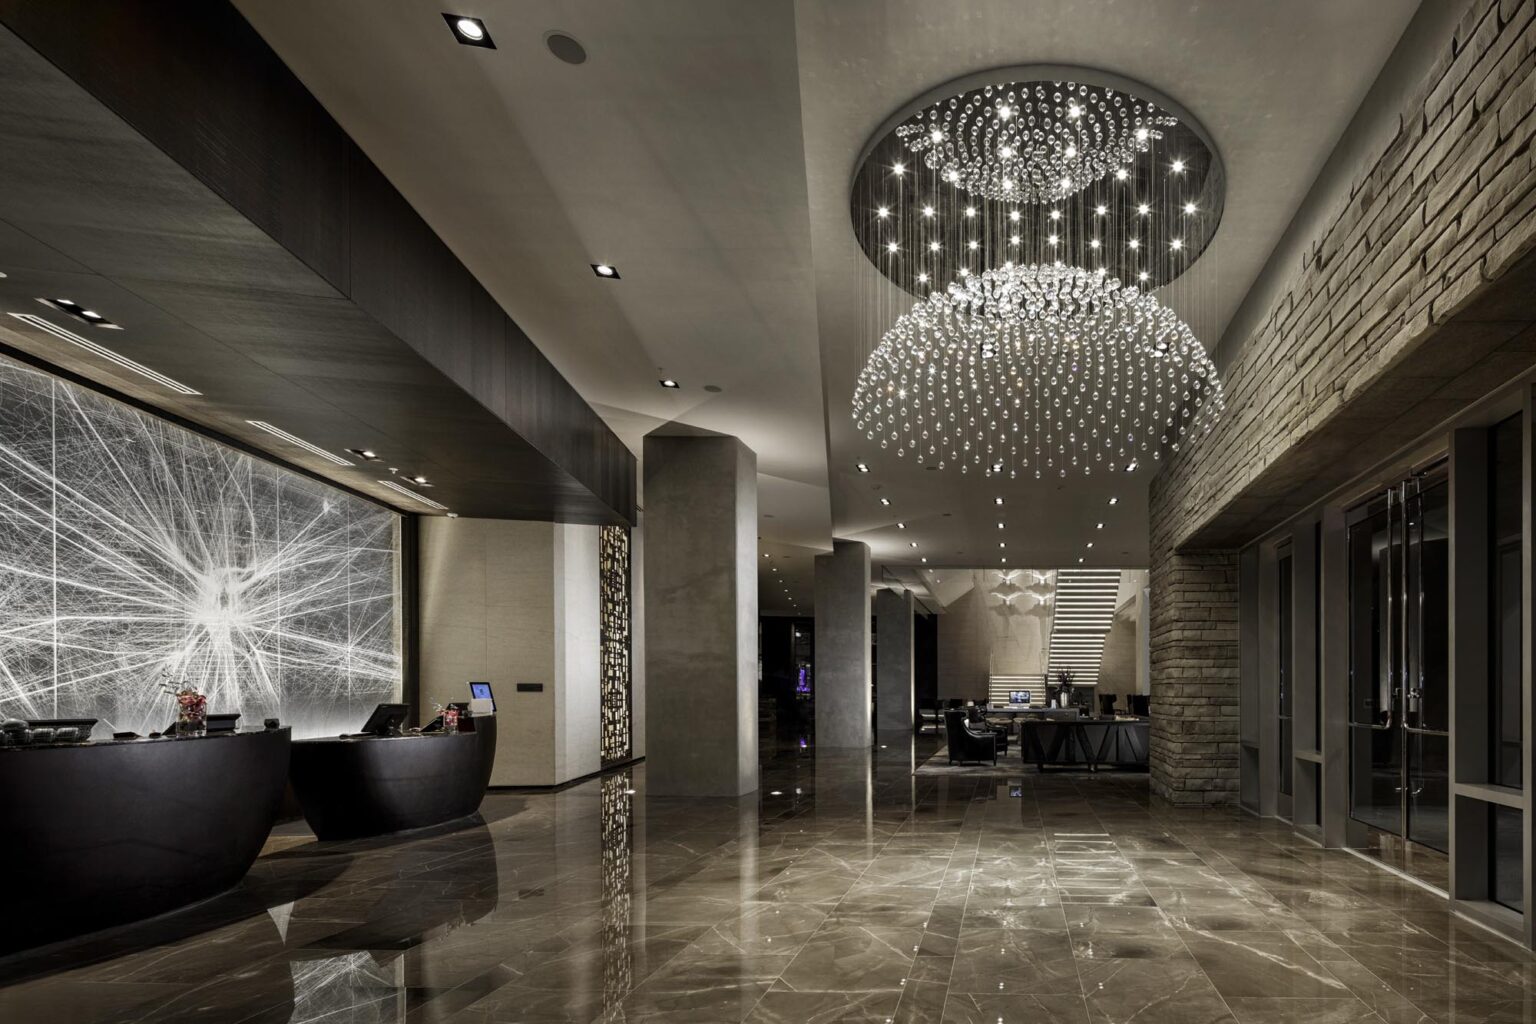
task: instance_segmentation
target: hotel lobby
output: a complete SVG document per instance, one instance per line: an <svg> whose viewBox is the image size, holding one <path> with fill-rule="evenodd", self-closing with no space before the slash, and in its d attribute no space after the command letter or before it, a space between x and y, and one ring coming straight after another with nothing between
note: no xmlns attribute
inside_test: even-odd
<svg viewBox="0 0 1536 1024"><path fill-rule="evenodd" d="M650 1024L1429 1024L1536 1019L1536 0L1032 0L648 0L644 3L374 0L0 0L0 878L0 1021L108 1024Z"/></svg>

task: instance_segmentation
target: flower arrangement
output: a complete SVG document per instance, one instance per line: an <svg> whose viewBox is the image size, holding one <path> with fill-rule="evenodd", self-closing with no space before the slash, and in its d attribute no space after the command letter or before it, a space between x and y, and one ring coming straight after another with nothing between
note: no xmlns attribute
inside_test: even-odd
<svg viewBox="0 0 1536 1024"><path fill-rule="evenodd" d="M207 696L186 683L168 682L162 686L162 690L174 698L177 706L177 716L176 731L177 735L202 735L206 730L207 706Z"/></svg>

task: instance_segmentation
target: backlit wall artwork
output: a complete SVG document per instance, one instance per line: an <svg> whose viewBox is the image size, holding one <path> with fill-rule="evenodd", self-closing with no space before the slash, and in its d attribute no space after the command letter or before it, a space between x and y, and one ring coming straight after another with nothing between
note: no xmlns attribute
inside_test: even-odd
<svg viewBox="0 0 1536 1024"><path fill-rule="evenodd" d="M398 514L7 358L0 358L0 718L97 717L99 730L159 731L175 717L164 685L188 683L208 693L210 713L240 712L242 727L260 727L265 717L280 717L298 736L332 734L357 729L375 703L400 697Z"/></svg>

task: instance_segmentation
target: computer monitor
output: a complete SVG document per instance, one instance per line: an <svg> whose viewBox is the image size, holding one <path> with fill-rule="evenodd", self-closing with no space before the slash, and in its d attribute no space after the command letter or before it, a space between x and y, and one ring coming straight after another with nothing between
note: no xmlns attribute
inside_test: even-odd
<svg viewBox="0 0 1536 1024"><path fill-rule="evenodd" d="M468 683L471 694L471 709L477 713L494 713L496 709L495 701L490 682L472 681ZM489 701L489 706L477 705L478 701Z"/></svg>
<svg viewBox="0 0 1536 1024"><path fill-rule="evenodd" d="M1027 705L1031 703L1031 692L1027 690L1010 691L1009 698L1009 703L1016 705Z"/></svg>
<svg viewBox="0 0 1536 1024"><path fill-rule="evenodd" d="M397 735L410 710L408 704L379 703L369 717L361 730L364 735L381 736Z"/></svg>

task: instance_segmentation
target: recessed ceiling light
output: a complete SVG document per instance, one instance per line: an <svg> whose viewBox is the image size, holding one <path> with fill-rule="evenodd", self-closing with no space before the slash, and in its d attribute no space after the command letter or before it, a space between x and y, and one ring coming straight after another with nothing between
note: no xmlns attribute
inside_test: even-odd
<svg viewBox="0 0 1536 1024"><path fill-rule="evenodd" d="M420 486L427 487L431 486L426 477L419 475L414 475L409 477L410 481Z"/></svg>
<svg viewBox="0 0 1536 1024"><path fill-rule="evenodd" d="M680 385L676 380L669 378L662 378L657 381L663 388L674 389L679 389Z"/></svg>
<svg viewBox="0 0 1536 1024"><path fill-rule="evenodd" d="M997 524L997 529L1001 530L1005 528L1005 523L1000 520Z"/></svg>
<svg viewBox="0 0 1536 1024"><path fill-rule="evenodd" d="M898 522L896 525L898 529L904 530L907 528L905 522Z"/></svg>
<svg viewBox="0 0 1536 1024"><path fill-rule="evenodd" d="M364 448L348 448L348 452L366 461L379 461L380 458L373 450Z"/></svg>
<svg viewBox="0 0 1536 1024"><path fill-rule="evenodd" d="M877 216L881 218L885 218L889 216L889 208L882 206L877 209Z"/></svg>
<svg viewBox="0 0 1536 1024"><path fill-rule="evenodd" d="M1183 210L1185 214L1194 214L1197 210L1196 204L1192 202L1188 202L1184 204Z"/></svg>
<svg viewBox="0 0 1536 1024"><path fill-rule="evenodd" d="M135 361L36 315L20 313L10 313L14 318L60 339L80 347L97 356L149 379L182 395L197 396L200 392Z"/></svg>
<svg viewBox="0 0 1536 1024"><path fill-rule="evenodd" d="M884 506L888 506L891 504L891 500L887 497L880 497L879 502Z"/></svg>
<svg viewBox="0 0 1536 1024"><path fill-rule="evenodd" d="M856 469L861 473L867 473L870 471L867 463L861 460L856 463Z"/></svg>
<svg viewBox="0 0 1536 1024"><path fill-rule="evenodd" d="M1101 530L1104 528L1104 523L1100 522L1096 524L1096 529Z"/></svg>
<svg viewBox="0 0 1536 1024"><path fill-rule="evenodd" d="M1089 549L1093 548L1094 544L1093 542L1088 542L1085 547Z"/></svg>
<svg viewBox="0 0 1536 1024"><path fill-rule="evenodd" d="M595 275L601 278L612 280L617 280L622 278L615 266L605 263L594 263L590 265Z"/></svg>
<svg viewBox="0 0 1536 1024"><path fill-rule="evenodd" d="M1108 504L1112 506L1116 505L1118 502L1118 497L1113 497L1113 496L1108 499Z"/></svg>
<svg viewBox="0 0 1536 1024"><path fill-rule="evenodd" d="M1076 561L1080 564L1083 564L1085 560L1083 557L1079 557Z"/></svg>
<svg viewBox="0 0 1536 1024"><path fill-rule="evenodd" d="M909 545L910 548L915 549L919 546L917 542L910 542Z"/></svg>
<svg viewBox="0 0 1536 1024"><path fill-rule="evenodd" d="M1171 167L1174 173L1181 173L1185 167L1185 162L1181 159L1177 159L1172 162Z"/></svg>
<svg viewBox="0 0 1536 1024"><path fill-rule="evenodd" d="M1001 506L1004 505L1004 498L1001 496L997 496L994 500L995 505Z"/></svg>
<svg viewBox="0 0 1536 1024"><path fill-rule="evenodd" d="M247 420L247 423L265 432L341 466L353 466L353 463L320 447L294 435L265 421Z"/></svg>
<svg viewBox="0 0 1536 1024"><path fill-rule="evenodd" d="M577 65L584 63L587 58L587 52L580 42L568 34L558 31L551 31L545 35L545 44L550 53L558 59L568 64Z"/></svg>
<svg viewBox="0 0 1536 1024"><path fill-rule="evenodd" d="M69 299L56 299L52 300L39 298L39 302L69 315L91 326L120 330L122 328L94 310L88 309Z"/></svg>
<svg viewBox="0 0 1536 1024"><path fill-rule="evenodd" d="M452 14L444 12L443 16L457 41L462 44L492 49L496 48L482 20L474 17Z"/></svg>

